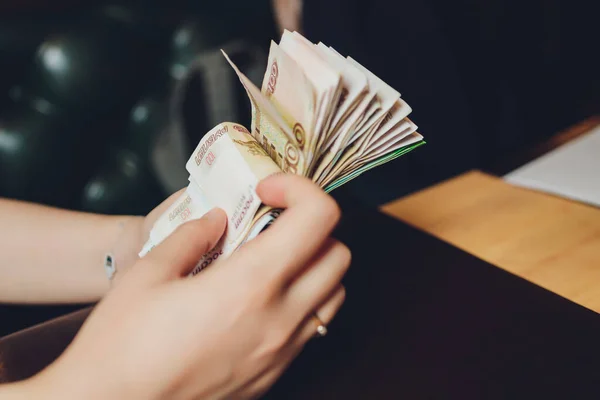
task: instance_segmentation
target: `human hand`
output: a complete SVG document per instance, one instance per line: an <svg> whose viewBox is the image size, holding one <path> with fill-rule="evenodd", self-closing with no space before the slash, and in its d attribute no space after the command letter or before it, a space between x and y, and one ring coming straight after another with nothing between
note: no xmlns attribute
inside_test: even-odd
<svg viewBox="0 0 600 400"><path fill-rule="evenodd" d="M145 257L137 262L114 290L101 301L66 352L50 367L33 380L38 388L44 388L44 397L132 399L253 398L265 392L276 380L314 334L317 327L310 318L315 311L324 323L329 323L343 302L346 293L340 282L350 263L350 253L346 247L329 236L339 218L339 210L334 201L306 179L288 175L279 175L267 179L258 187L258 194L266 204L286 210L271 227L231 256L194 277L186 277L199 258L214 246L224 231L227 218L217 209L201 219L184 224Z"/></svg>

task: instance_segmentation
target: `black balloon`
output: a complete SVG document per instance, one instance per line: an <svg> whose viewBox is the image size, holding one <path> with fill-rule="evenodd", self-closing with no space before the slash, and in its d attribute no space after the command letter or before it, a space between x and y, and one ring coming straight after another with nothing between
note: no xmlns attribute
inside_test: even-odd
<svg viewBox="0 0 600 400"><path fill-rule="evenodd" d="M224 24L222 20L218 20L214 18L206 18L203 20L199 18L184 21L176 30L173 36L171 45L172 51L171 58L173 65L179 65L186 66L199 54L223 44L232 37L232 32L228 24Z"/></svg>
<svg viewBox="0 0 600 400"><path fill-rule="evenodd" d="M168 111L166 103L161 96L149 96L141 99L132 109L129 116L129 121L124 135L123 146L140 156L144 161L148 160L153 145L157 137L168 126Z"/></svg>
<svg viewBox="0 0 600 400"><path fill-rule="evenodd" d="M96 117L106 112L130 105L134 100L140 89L150 78L154 72L153 56L151 52L151 43L145 41L128 28L113 21L93 19L88 26L82 24L60 34L56 34L45 40L36 52L34 64L28 80L30 90L54 104Z"/></svg>
<svg viewBox="0 0 600 400"><path fill-rule="evenodd" d="M129 29L133 31L141 37L151 41L165 49L168 45L169 40L174 28L181 21L181 10L173 7L160 1L149 1L147 0L135 2L130 0L116 4L114 3L100 7L98 14L101 18L110 20L118 24L125 25Z"/></svg>
<svg viewBox="0 0 600 400"><path fill-rule="evenodd" d="M97 175L88 182L83 191L82 208L87 211L106 214L122 214L145 215L163 198L163 194L158 187L154 178L144 161L133 152L123 149L112 149L107 156L106 163Z"/></svg>
<svg viewBox="0 0 600 400"><path fill-rule="evenodd" d="M34 109L26 107L15 107L10 109L0 119L0 196L41 202L56 205L68 205L70 200L77 190L76 183L82 168L75 166L74 152L76 149L76 133L74 129Z"/></svg>
<svg viewBox="0 0 600 400"><path fill-rule="evenodd" d="M8 98L7 91L16 83L20 83L25 76L25 72L32 60L36 49L47 35L58 30L61 24L64 23L66 15L32 15L0 16L0 107L6 106Z"/></svg>

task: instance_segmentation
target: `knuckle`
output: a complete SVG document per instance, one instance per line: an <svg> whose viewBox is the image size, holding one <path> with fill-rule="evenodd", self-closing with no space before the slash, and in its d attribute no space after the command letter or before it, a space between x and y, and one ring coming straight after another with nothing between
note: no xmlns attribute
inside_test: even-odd
<svg viewBox="0 0 600 400"><path fill-rule="evenodd" d="M250 400L254 400L262 398L266 392L270 389L274 382L266 382L261 384L255 387L253 391L249 393L248 398Z"/></svg>
<svg viewBox="0 0 600 400"><path fill-rule="evenodd" d="M268 308L273 304L275 296L275 290L273 289L273 285L262 282L262 284L256 287L262 288L254 291L252 298L253 303L255 308L258 308L262 310L266 310Z"/></svg>
<svg viewBox="0 0 600 400"><path fill-rule="evenodd" d="M346 299L347 293L345 286L342 285L339 290L341 292L339 293L340 299L340 304L342 304L344 303Z"/></svg>
<svg viewBox="0 0 600 400"><path fill-rule="evenodd" d="M256 276L251 280L248 281L253 283L247 286L247 291L244 295L247 309L248 308L254 312L266 312L274 302L275 296L275 291L272 284L263 280L258 276Z"/></svg>
<svg viewBox="0 0 600 400"><path fill-rule="evenodd" d="M265 353L269 356L276 356L284 350L289 342L291 338L292 334L292 330L286 324L279 323L272 329L270 333L266 339L266 351Z"/></svg>
<svg viewBox="0 0 600 400"><path fill-rule="evenodd" d="M245 277L244 281L250 283L245 285L245 289L241 290L247 290L245 296L255 308L265 309L277 301L281 292L281 285L278 277L268 271L258 270L248 272Z"/></svg>
<svg viewBox="0 0 600 400"><path fill-rule="evenodd" d="M350 266L352 261L352 254L350 249L344 244L338 241L336 244L336 250L338 254L339 262L345 272Z"/></svg>
<svg viewBox="0 0 600 400"><path fill-rule="evenodd" d="M228 363L221 363L221 365L215 365L211 373L215 382L221 387L227 387L240 380L240 373L235 366L233 366Z"/></svg>

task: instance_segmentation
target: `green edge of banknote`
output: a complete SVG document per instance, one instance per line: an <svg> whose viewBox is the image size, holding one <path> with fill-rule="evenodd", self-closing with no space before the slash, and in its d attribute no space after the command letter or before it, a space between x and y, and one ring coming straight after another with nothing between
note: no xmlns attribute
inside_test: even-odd
<svg viewBox="0 0 600 400"><path fill-rule="evenodd" d="M349 181L355 178L361 174L371 169L391 161L427 143L423 140L420 141L405 147L399 149L358 169L351 174L347 176L337 180L332 183L325 188L325 192L329 193L335 189L343 185Z"/></svg>

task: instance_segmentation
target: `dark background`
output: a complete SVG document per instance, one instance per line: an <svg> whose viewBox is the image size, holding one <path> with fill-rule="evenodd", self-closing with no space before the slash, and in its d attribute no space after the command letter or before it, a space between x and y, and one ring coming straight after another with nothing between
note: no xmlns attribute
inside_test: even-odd
<svg viewBox="0 0 600 400"><path fill-rule="evenodd" d="M269 39L279 39L269 1L123 1L119 2L62 0L49 5L41 1L3 2L0 8L0 196L104 213L144 214L171 191L158 182L149 155L158 134L170 126L168 102L177 79L174 70L240 39L244 47L267 54ZM600 6L595 2L555 0L413 1L304 0L304 33L310 40L324 42L357 59L397 89L413 108L412 117L429 144L401 159L370 172L349 184L350 191L367 204L377 205L472 168L479 168L495 173L506 173L499 166L563 129L598 111L600 93L599 58L595 53L598 36L594 28ZM211 126L210 105L220 99L205 95L201 83L187 104L188 140L194 145ZM221 105L239 122L248 123L248 105L240 84L237 103ZM64 64L53 69L46 60L61 50ZM188 41L181 41L182 31Z"/></svg>
<svg viewBox="0 0 600 400"><path fill-rule="evenodd" d="M599 35L595 27L600 4L591 1L539 0L459 0L455 1L435 0L413 1L307 0L306 5L306 34L313 40L326 40L342 51L355 55L387 82L399 90L413 109L412 119L417 123L428 144L402 159L363 176L356 183L369 191L367 202L380 203L397 197L401 187L411 191L474 167L500 174L508 172L502 168L508 159L528 150L557 132L598 111L600 103L600 57L595 54Z"/></svg>

